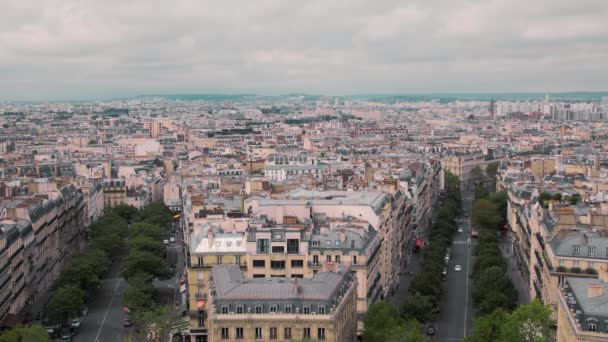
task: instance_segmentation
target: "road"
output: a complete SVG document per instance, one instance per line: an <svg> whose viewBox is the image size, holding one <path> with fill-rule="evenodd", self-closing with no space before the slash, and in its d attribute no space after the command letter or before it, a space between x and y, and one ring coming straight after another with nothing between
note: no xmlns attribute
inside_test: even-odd
<svg viewBox="0 0 608 342"><path fill-rule="evenodd" d="M444 291L440 305L441 310L436 329L437 333L435 341L464 341L465 337L470 334L474 312L471 296L472 280L469 276L471 275L474 262L473 251L475 240L470 238L470 226L467 218L458 224L463 231L454 234L453 240L450 250L450 260L447 269L447 277ZM463 211L468 213L474 197L472 193L463 193ZM462 271L455 271L455 265L461 265Z"/></svg>
<svg viewBox="0 0 608 342"><path fill-rule="evenodd" d="M73 337L73 342L123 342L130 333L132 329L123 327L123 321L127 316L123 311L122 300L128 286L126 282L120 275L122 263L117 261L111 267L106 278L101 281L101 285L92 303L89 304L89 310L87 315L81 318L81 326L77 335ZM170 266L175 266L175 273L173 278L163 281L154 280L154 285L168 296L172 302L178 302L181 306L180 311L185 310L185 304L179 295L179 277L183 269L183 253L177 251L182 247L180 229L176 235L171 232L172 226L168 226L167 231L167 236L175 236L176 242L170 244L167 248L167 258Z"/></svg>
<svg viewBox="0 0 608 342"><path fill-rule="evenodd" d="M89 305L88 314L81 318L81 324L79 332L72 340L76 342L123 342L128 332L122 327L123 321L126 316L122 309L122 298L127 289L127 284L120 276L122 262L116 262L111 267L106 278L102 279L99 291L95 294L95 298Z"/></svg>
<svg viewBox="0 0 608 342"><path fill-rule="evenodd" d="M179 313L186 309L186 301L180 293L180 283L179 285L180 275L184 272L183 240L178 221L170 224L166 231L169 236L175 237L175 243L170 243L167 247L167 260L170 267L173 266L175 270L173 278L160 281L156 279L154 280L153 284L157 290L162 292L169 300L166 301L179 305Z"/></svg>

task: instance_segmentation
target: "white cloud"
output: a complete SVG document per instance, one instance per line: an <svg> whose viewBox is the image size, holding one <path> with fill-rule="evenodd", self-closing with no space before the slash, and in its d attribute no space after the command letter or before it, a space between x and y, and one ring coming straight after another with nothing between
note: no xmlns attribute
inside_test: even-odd
<svg viewBox="0 0 608 342"><path fill-rule="evenodd" d="M501 1L475 0L414 0L406 2L395 0L311 0L307 1L251 0L204 1L198 0L46 0L4 0L0 36L0 99L73 98L132 95L144 93L235 91L270 93L301 91L334 94L357 92L501 91L608 90L608 2L589 0L523 0Z"/></svg>

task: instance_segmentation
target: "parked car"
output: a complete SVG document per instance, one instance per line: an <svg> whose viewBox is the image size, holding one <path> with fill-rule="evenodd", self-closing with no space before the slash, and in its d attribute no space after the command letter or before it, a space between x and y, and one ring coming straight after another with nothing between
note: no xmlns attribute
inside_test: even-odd
<svg viewBox="0 0 608 342"><path fill-rule="evenodd" d="M129 318L125 318L123 321L123 326L126 327L132 327L133 325L132 320Z"/></svg>
<svg viewBox="0 0 608 342"><path fill-rule="evenodd" d="M169 241L172 243L176 242L175 241L175 238L174 237L170 237Z"/></svg>
<svg viewBox="0 0 608 342"><path fill-rule="evenodd" d="M169 240L168 239L164 239L163 242L164 245L168 245L169 244Z"/></svg>
<svg viewBox="0 0 608 342"><path fill-rule="evenodd" d="M85 306L81 311L82 316L86 316L88 312L88 307Z"/></svg>
<svg viewBox="0 0 608 342"><path fill-rule="evenodd" d="M74 318L71 323L72 328L78 329L80 327L80 323L81 323L79 318Z"/></svg>
<svg viewBox="0 0 608 342"><path fill-rule="evenodd" d="M430 336L436 335L435 334L435 329L433 325L429 325L426 330L426 334Z"/></svg>

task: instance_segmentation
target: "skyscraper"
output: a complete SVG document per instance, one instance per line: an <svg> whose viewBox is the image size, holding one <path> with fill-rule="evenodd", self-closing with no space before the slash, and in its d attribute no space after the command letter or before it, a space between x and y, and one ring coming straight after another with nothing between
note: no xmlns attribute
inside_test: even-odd
<svg viewBox="0 0 608 342"><path fill-rule="evenodd" d="M490 104L490 109L489 107L490 113L490 120L495 120L495 103L494 99L491 99Z"/></svg>

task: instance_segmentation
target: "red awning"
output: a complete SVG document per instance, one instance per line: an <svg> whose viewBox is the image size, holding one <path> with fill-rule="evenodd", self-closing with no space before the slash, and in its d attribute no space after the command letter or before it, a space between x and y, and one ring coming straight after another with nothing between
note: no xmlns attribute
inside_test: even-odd
<svg viewBox="0 0 608 342"><path fill-rule="evenodd" d="M203 300L198 300L197 303L197 308L199 309L203 309L205 305L205 301Z"/></svg>
<svg viewBox="0 0 608 342"><path fill-rule="evenodd" d="M421 247L422 245L422 241L421 239L417 239L416 241L416 245L417 247Z"/></svg>

